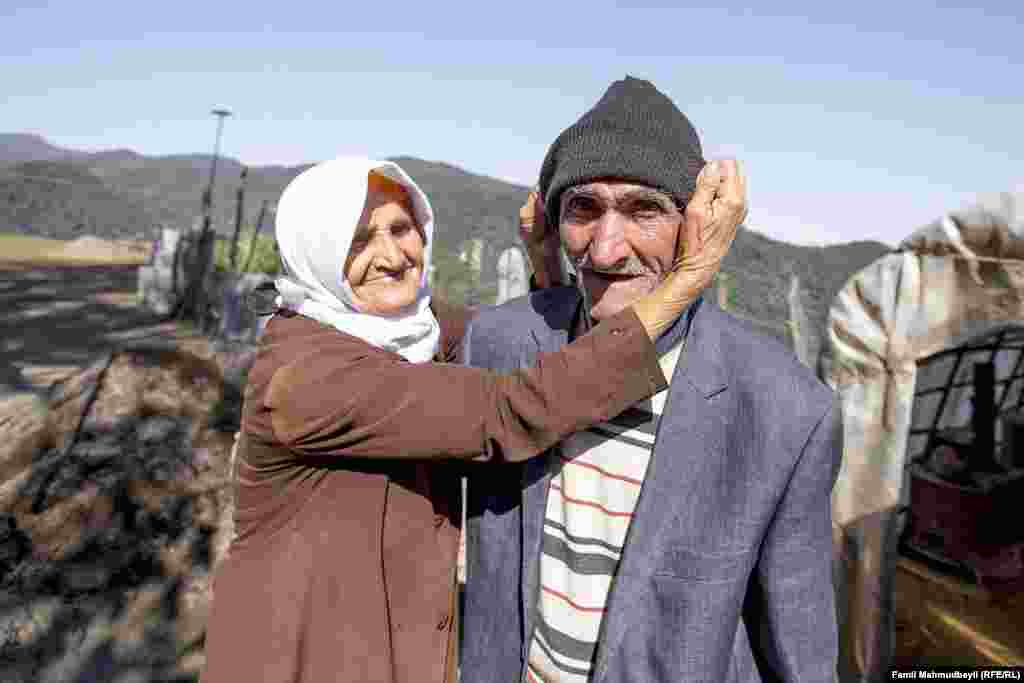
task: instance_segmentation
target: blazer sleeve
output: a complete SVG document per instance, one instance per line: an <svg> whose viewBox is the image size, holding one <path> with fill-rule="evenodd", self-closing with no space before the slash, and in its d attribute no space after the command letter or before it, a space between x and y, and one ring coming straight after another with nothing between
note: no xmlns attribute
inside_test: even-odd
<svg viewBox="0 0 1024 683"><path fill-rule="evenodd" d="M540 354L534 367L506 373L442 363L410 364L397 355L370 348L354 357L352 351L324 345L279 368L272 376L264 400L276 440L300 455L315 457L412 458L455 458L520 461L542 452L567 435L614 416L629 406L667 387L654 347L635 313L628 308L557 352Z"/></svg>
<svg viewBox="0 0 1024 683"><path fill-rule="evenodd" d="M764 679L798 683L835 681L838 658L838 640L832 567L831 492L837 476L842 452L843 429L841 402L835 397L832 405L815 427L803 450L766 536L752 581L754 585L751 594L755 603L748 614L748 629L752 630L751 643Z"/></svg>

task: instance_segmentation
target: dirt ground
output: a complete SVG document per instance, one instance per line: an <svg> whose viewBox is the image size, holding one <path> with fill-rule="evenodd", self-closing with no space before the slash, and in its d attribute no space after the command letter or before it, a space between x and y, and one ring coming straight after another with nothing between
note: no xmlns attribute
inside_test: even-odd
<svg viewBox="0 0 1024 683"><path fill-rule="evenodd" d="M140 342L174 339L184 343L196 343L200 338L185 327L165 321L136 305L137 266L109 265L72 266L18 264L0 261L0 390L43 388L92 362L110 348Z"/></svg>
<svg viewBox="0 0 1024 683"><path fill-rule="evenodd" d="M240 396L225 376L237 377L238 361L252 358L249 350L219 349L183 325L165 321L135 306L137 267L15 264L0 262L0 403L28 398L27 406L49 406L42 414L47 436L34 442L26 461L0 463L0 681L82 682L196 681L202 665L206 616L212 594L211 569L225 551L230 534L231 502L227 483L230 450ZM18 415L0 414L0 432L17 433Z"/></svg>
<svg viewBox="0 0 1024 683"><path fill-rule="evenodd" d="M105 240L89 235L72 240L58 240L12 233L0 233L0 260L39 266L44 265L64 266L69 265L138 265L144 263L151 255L152 243L147 241L119 240Z"/></svg>

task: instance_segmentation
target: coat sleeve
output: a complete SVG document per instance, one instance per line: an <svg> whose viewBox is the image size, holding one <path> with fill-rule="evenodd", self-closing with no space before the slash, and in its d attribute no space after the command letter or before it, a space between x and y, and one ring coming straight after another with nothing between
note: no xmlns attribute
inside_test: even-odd
<svg viewBox="0 0 1024 683"><path fill-rule="evenodd" d="M534 367L504 374L488 370L441 363L410 364L397 355L370 348L358 354L328 346L316 348L278 369L271 378L264 401L276 439L297 454L314 457L425 458L466 458L520 461L538 454L567 435L614 416L632 404L667 387L654 347L635 313L628 308L557 352L540 354Z"/></svg>
<svg viewBox="0 0 1024 683"><path fill-rule="evenodd" d="M458 305L433 297L431 306L439 322L441 329L441 337L438 355L443 362L452 363L461 362L460 351L469 322L473 315L473 310L465 306Z"/></svg>
<svg viewBox="0 0 1024 683"><path fill-rule="evenodd" d="M798 683L836 681L838 641L832 568L831 491L837 477L842 451L843 428L841 403L835 398L832 405L815 427L803 450L766 536L752 581L750 597L754 602L747 614L752 646L764 679Z"/></svg>

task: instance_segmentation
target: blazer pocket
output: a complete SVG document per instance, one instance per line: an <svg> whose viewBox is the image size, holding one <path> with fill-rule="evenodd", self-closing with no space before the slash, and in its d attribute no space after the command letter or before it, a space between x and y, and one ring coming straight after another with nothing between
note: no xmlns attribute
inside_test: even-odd
<svg viewBox="0 0 1024 683"><path fill-rule="evenodd" d="M664 577L699 583L730 583L745 578L751 567L751 552L723 553L705 553L688 548L677 547L666 549L656 563L653 574L658 577Z"/></svg>

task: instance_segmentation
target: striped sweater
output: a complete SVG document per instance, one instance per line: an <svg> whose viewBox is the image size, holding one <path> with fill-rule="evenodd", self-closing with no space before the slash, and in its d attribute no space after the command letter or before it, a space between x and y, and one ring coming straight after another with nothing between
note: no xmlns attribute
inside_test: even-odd
<svg viewBox="0 0 1024 683"><path fill-rule="evenodd" d="M541 551L537 625L529 649L526 678L537 683L586 683L589 679L609 592L616 573L630 522L638 500L668 391L666 390L612 419L565 439L550 483ZM665 376L671 378L684 344L681 338L660 357Z"/></svg>

